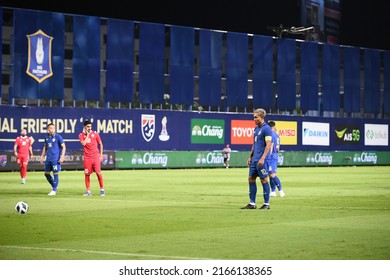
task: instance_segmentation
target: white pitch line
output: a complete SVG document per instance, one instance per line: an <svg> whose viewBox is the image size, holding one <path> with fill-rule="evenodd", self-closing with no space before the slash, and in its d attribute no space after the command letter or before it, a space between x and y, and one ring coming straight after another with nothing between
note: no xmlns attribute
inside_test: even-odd
<svg viewBox="0 0 390 280"><path fill-rule="evenodd" d="M95 196L94 194L90 197L85 197L81 195L77 195L80 197L59 197L59 195L57 195L55 199L58 200L73 200L78 199L76 200L90 201L102 203L109 202L121 202L143 204L167 205L206 205L210 206L210 203L206 202L186 201L164 201L136 200L114 199L110 199L106 198L110 195L105 194L107 195L103 198L100 198L99 194L96 192ZM46 200L46 197L41 197L43 198L38 198L41 200ZM97 197L94 200L93 197ZM63 172L65 171L60 171Z"/></svg>
<svg viewBox="0 0 390 280"><path fill-rule="evenodd" d="M192 260L210 260L212 259L200 258L185 257L179 256L167 256L163 255L143 254L129 253L111 252L105 251L83 250L73 249L51 248L32 247L24 246L18 246L0 245L0 248L20 249L23 250L39 250L48 251L69 252L99 254L109 255L130 256L140 257L157 258L175 259Z"/></svg>

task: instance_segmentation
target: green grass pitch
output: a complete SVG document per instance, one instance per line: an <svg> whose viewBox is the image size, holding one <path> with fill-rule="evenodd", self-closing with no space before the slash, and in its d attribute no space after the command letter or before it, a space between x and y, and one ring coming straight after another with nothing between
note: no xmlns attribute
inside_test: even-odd
<svg viewBox="0 0 390 280"><path fill-rule="evenodd" d="M58 196L48 197L50 187L42 172L29 172L26 185L21 185L18 172L0 172L0 259L7 260L228 260L390 260L390 166L375 166L371 167L341 167L279 168L278 173L286 194L285 198L271 197L270 211L239 209L248 203L247 168L218 169L104 170L106 197L100 197L95 173L91 178L93 197L84 197L84 176L82 171L61 171ZM13 207L21 199L29 204L29 212L24 215L17 214ZM258 206L263 202L261 186L258 182Z"/></svg>

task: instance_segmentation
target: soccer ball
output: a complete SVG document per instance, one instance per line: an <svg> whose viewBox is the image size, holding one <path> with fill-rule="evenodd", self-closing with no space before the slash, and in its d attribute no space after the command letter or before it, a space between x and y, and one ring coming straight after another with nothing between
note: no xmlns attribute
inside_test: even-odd
<svg viewBox="0 0 390 280"><path fill-rule="evenodd" d="M29 207L27 203L23 201L20 201L16 204L15 209L18 214L26 214L28 211Z"/></svg>

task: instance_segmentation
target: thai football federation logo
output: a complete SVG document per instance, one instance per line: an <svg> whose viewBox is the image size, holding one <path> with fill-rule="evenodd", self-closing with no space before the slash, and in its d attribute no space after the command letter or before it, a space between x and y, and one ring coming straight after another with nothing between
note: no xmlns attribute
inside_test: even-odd
<svg viewBox="0 0 390 280"><path fill-rule="evenodd" d="M42 30L38 30L37 32L33 34L27 35L28 41L28 63L26 73L33 78L39 83L43 82L45 80L53 75L52 68L51 58L52 54L52 42L53 38L45 34Z"/></svg>
<svg viewBox="0 0 390 280"><path fill-rule="evenodd" d="M144 139L148 142L150 142L152 139L154 135L155 131L155 115L150 115L142 114L141 117L141 125L142 135Z"/></svg>
<svg viewBox="0 0 390 280"><path fill-rule="evenodd" d="M7 165L7 155L0 155L0 166L4 166L3 167Z"/></svg>

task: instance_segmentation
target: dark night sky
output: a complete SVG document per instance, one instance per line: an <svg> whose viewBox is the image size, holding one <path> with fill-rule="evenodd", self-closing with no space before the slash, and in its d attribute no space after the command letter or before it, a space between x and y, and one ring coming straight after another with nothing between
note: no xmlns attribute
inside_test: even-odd
<svg viewBox="0 0 390 280"><path fill-rule="evenodd" d="M94 16L178 25L237 32L275 36L275 34L266 27L282 25L286 27L300 26L300 0L242 0L238 1L212 0L206 1L202 0L194 1L183 0L147 1L128 1L120 1L110 0L103 4L93 1L84 0L76 2L70 1L4 1L0 1L0 5L6 7L13 7L60 12L68 14L90 15ZM340 0L342 18L340 26L339 44L370 48L390 50L390 9L386 8L385 1L369 0Z"/></svg>

